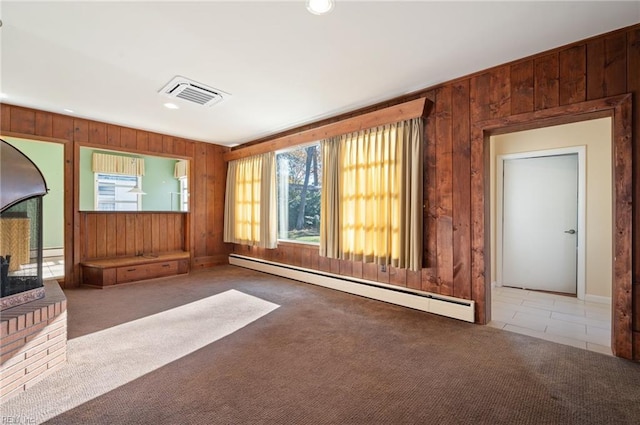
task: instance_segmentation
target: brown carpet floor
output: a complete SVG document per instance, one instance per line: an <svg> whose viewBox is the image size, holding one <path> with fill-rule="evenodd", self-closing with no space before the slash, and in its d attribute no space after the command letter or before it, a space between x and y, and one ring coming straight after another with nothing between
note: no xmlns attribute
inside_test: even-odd
<svg viewBox="0 0 640 425"><path fill-rule="evenodd" d="M276 310L230 335L48 421L52 424L575 424L640 424L640 364L483 326L474 325L231 266L217 268L192 272L189 276L161 279L102 290L83 288L65 291L68 298L69 338L75 338L232 289L281 305Z"/></svg>

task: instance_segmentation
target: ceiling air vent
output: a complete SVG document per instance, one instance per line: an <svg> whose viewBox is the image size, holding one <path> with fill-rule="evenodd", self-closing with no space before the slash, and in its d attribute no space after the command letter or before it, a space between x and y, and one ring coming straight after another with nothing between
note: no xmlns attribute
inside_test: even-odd
<svg viewBox="0 0 640 425"><path fill-rule="evenodd" d="M165 86L159 92L168 97L181 99L193 103L204 106L211 106L220 102L231 95L222 91L180 76L176 76Z"/></svg>

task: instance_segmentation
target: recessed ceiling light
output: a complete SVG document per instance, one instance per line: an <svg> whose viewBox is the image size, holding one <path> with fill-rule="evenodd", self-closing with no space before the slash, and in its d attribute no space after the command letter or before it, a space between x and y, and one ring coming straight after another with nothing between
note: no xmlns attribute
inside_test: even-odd
<svg viewBox="0 0 640 425"><path fill-rule="evenodd" d="M317 15L321 15L329 12L333 9L334 5L334 0L307 0L307 8L309 12Z"/></svg>
<svg viewBox="0 0 640 425"><path fill-rule="evenodd" d="M72 113L75 111L73 110L68 108L64 108L63 111L70 113Z"/></svg>
<svg viewBox="0 0 640 425"><path fill-rule="evenodd" d="M164 103L164 106L169 109L179 109L179 108L176 104L172 103Z"/></svg>

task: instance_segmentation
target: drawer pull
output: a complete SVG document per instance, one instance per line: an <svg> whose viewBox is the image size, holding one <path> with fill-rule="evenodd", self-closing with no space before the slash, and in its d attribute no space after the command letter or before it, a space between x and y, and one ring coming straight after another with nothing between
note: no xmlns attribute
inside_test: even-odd
<svg viewBox="0 0 640 425"><path fill-rule="evenodd" d="M163 264L162 267L170 267L170 264Z"/></svg>
<svg viewBox="0 0 640 425"><path fill-rule="evenodd" d="M129 272L132 272L138 270L135 268L131 269L126 270Z"/></svg>

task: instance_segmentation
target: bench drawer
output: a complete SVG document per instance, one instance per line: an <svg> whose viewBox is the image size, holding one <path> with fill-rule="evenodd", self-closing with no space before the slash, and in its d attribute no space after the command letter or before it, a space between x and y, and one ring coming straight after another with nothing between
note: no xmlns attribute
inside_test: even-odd
<svg viewBox="0 0 640 425"><path fill-rule="evenodd" d="M166 261L162 262L132 266L119 267L116 271L116 279L117 283L123 283L166 276L175 275L178 271L178 261Z"/></svg>

